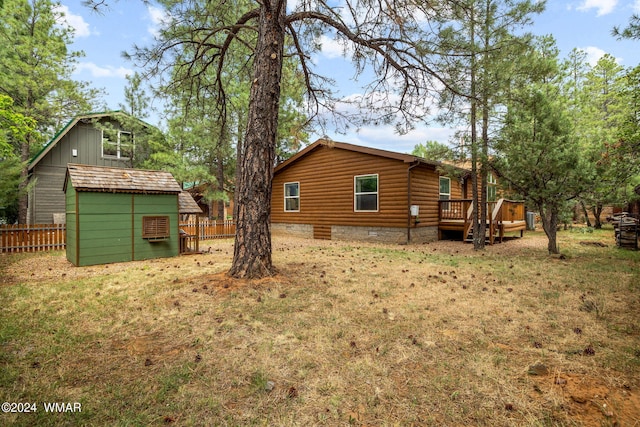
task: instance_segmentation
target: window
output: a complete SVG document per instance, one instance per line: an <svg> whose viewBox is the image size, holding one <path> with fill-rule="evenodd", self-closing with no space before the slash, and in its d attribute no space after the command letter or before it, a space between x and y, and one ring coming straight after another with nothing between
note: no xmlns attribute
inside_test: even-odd
<svg viewBox="0 0 640 427"><path fill-rule="evenodd" d="M487 201L490 202L495 202L497 199L497 181L495 177L492 173L489 173L487 177Z"/></svg>
<svg viewBox="0 0 640 427"><path fill-rule="evenodd" d="M354 207L356 212L374 212L378 211L378 175L376 174L369 175L355 176L354 179Z"/></svg>
<svg viewBox="0 0 640 427"><path fill-rule="evenodd" d="M129 132L121 131L117 131L117 133L108 131L103 131L102 146L102 156L123 159L129 159L132 155L134 147L133 135Z"/></svg>
<svg viewBox="0 0 640 427"><path fill-rule="evenodd" d="M439 177L439 200L449 200L451 197L451 185L450 187L451 182L450 178L446 177ZM442 203L442 210L450 210L450 204L448 203Z"/></svg>
<svg viewBox="0 0 640 427"><path fill-rule="evenodd" d="M169 216L143 216L142 238L154 241L170 239L170 225Z"/></svg>
<svg viewBox="0 0 640 427"><path fill-rule="evenodd" d="M287 212L298 212L300 209L300 201L299 182L294 182L290 183L284 183L284 210Z"/></svg>

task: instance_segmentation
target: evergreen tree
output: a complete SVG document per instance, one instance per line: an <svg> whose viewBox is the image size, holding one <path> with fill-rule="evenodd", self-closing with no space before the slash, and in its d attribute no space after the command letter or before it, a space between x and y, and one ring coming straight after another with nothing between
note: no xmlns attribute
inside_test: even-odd
<svg viewBox="0 0 640 427"><path fill-rule="evenodd" d="M545 1L466 0L454 2L445 12L446 19L438 31L443 45L449 54L441 58L450 80L458 82L459 91L443 91L440 102L442 107L452 107L443 118L448 122L469 124L469 142L472 177L471 187L473 202L473 240L475 249L483 249L485 242L487 211L487 184L492 134L500 125L502 108L505 96L522 70L514 65L525 59L531 38L529 34L521 34L521 30L531 23L531 15L544 11Z"/></svg>
<svg viewBox="0 0 640 427"><path fill-rule="evenodd" d="M454 160L455 154L452 149L448 146L444 144L440 143L436 141L426 141L425 143L421 143L416 145L413 150L411 154L430 160L437 161L441 162Z"/></svg>
<svg viewBox="0 0 640 427"><path fill-rule="evenodd" d="M627 116L626 109L628 105L624 103L621 96L627 81L623 78L625 69L616 63L615 58L608 54L599 59L596 65L585 74L577 123L581 151L585 154L587 160L586 167L587 190L582 194L580 200L591 209L595 221L594 228L602 228L601 214L605 205L616 204L618 200L618 190L624 187L627 178L618 174L612 163L603 158L603 154L608 146L615 144L623 118Z"/></svg>
<svg viewBox="0 0 640 427"><path fill-rule="evenodd" d="M496 145L498 154L492 163L500 176L531 205L537 208L541 217L543 228L548 238L548 250L551 255L559 253L556 235L560 217L568 202L578 197L585 187L585 166L574 137L572 121L568 113L568 102L562 94L561 81L563 76L553 64L557 64L557 49L552 48L547 39L547 45L543 44L537 55L529 59L539 63L539 70L546 70L546 74L521 85L511 92L505 122Z"/></svg>
<svg viewBox="0 0 640 427"><path fill-rule="evenodd" d="M12 141L16 154L24 165L61 124L81 112L86 112L89 108L90 102L97 97L97 91L88 89L88 84L74 81L71 77L74 65L81 53L67 50L72 41L72 29L62 24L61 15L51 0L6 0L0 11L0 92L12 98L14 102L15 110L26 117L32 118L37 124L35 131L29 133L24 139ZM26 187L27 171L26 166L22 171L19 191L23 194L19 203L19 222L26 223L27 206Z"/></svg>
<svg viewBox="0 0 640 427"><path fill-rule="evenodd" d="M21 193L15 190L19 188L21 179L21 173L25 166L16 154L12 142L20 141L24 140L29 133L33 132L36 125L34 121L16 112L14 108L12 99L5 95L0 95L0 161L2 165L0 169L0 221L14 223L17 219L17 203ZM23 188L22 192L26 192L29 188Z"/></svg>

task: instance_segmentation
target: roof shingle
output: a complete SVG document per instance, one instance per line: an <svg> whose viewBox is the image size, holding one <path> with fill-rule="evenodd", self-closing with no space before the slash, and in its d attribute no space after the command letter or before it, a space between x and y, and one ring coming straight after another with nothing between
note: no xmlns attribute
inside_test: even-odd
<svg viewBox="0 0 640 427"><path fill-rule="evenodd" d="M159 171L128 169L76 164L69 164L67 168L67 176L65 180L65 191L68 182L70 181L76 191L126 192L147 193L180 193L182 189L170 172Z"/></svg>

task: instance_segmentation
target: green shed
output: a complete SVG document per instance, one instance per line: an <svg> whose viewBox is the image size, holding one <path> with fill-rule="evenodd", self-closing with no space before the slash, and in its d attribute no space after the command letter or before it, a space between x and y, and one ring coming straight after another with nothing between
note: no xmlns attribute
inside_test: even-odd
<svg viewBox="0 0 640 427"><path fill-rule="evenodd" d="M182 189L169 172L117 168L87 165L68 164L64 186L66 205L66 248L67 259L76 266L80 266L175 256L179 255L179 196Z"/></svg>

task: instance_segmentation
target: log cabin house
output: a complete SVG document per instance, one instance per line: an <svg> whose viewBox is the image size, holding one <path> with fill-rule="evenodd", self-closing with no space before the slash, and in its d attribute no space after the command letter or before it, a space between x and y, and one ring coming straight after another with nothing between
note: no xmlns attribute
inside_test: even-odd
<svg viewBox="0 0 640 427"><path fill-rule="evenodd" d="M320 139L275 167L274 173L271 210L271 232L319 239L358 240L397 243L421 243L438 240L453 232L461 238L468 237L471 227L471 210L469 170L454 168L459 178L445 175L441 168L441 163L411 155ZM501 200L490 203L489 239L492 244L495 235L501 237L508 231L521 231L526 228L523 203Z"/></svg>

